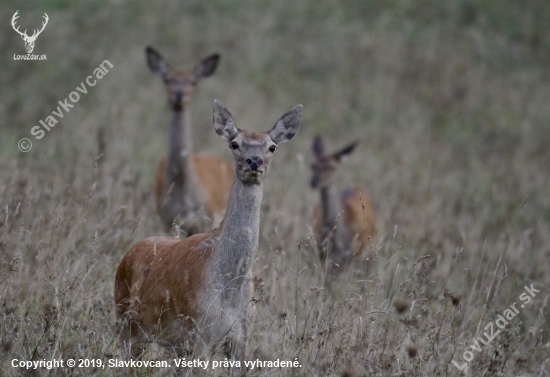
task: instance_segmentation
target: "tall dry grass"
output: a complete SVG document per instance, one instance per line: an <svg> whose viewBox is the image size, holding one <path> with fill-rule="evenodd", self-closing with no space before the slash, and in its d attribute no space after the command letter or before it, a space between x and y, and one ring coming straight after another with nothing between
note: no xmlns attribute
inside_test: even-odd
<svg viewBox="0 0 550 377"><path fill-rule="evenodd" d="M257 290L257 313L249 345L251 359L300 359L302 369L254 370L251 375L461 375L450 360L462 361L462 355L482 329L518 299L525 285L533 284L541 291L492 343L475 352L467 375L542 376L549 374L550 316L548 307L550 240L550 130L549 40L546 30L550 7L541 1L510 1L339 2L306 0L298 3L257 1L117 2L5 2L0 5L2 15L0 97L0 375L17 376L23 371L11 368L11 359L106 358L118 356L112 291L116 265L134 241L163 231L153 204L153 174L166 149L169 115L161 82L147 70L143 49L147 43L158 48L175 67L190 67L203 56L216 50L223 55L218 72L198 88L193 105L193 129L196 147L230 157L211 127L212 99L221 99L246 129L268 130L282 112L302 102L305 114L299 135L280 152L265 183L260 245L254 267ZM360 183L370 190L379 218L380 228L373 242L377 260L362 261L337 281L325 282L311 237L311 208L318 197L308 188L311 139L319 132L337 145L359 138L361 145L339 174L341 183ZM42 140L33 140L33 150L23 155L16 145L106 58L115 66ZM45 10L51 21L36 42L35 53L47 53L47 62L15 62L11 55L23 53L23 43L7 22L18 8L23 28L31 28ZM30 375L173 375L175 370L84 369L40 371ZM151 347L148 357L171 360L172 351Z"/></svg>

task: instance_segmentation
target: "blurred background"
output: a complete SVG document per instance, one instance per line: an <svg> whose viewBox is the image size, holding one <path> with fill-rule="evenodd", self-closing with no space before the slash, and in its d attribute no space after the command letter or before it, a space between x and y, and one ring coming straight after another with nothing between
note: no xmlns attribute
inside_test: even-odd
<svg viewBox="0 0 550 377"><path fill-rule="evenodd" d="M217 50L223 56L218 73L198 90L193 106L195 123L209 124L212 98L220 98L248 127L264 118L269 126L278 113L302 101L306 108L304 133L361 137L369 148L385 152L381 160L395 154L394 134L399 134L404 145L444 147L459 159L476 152L500 159L539 157L544 154L550 137L544 128L548 115L548 60L550 56L550 39L547 35L550 6L544 1L399 1L305 1L291 5L282 1L187 1L181 2L99 1L75 3L61 0L37 3L33 1L6 1L1 6L3 19L1 45L3 51L1 85L2 154L30 159L39 154L42 161L69 153L68 143L79 145L80 154L88 153L91 137L102 126L117 157L138 158L131 150L149 153L164 152L166 139L166 107L161 82L146 69L143 49L147 44L157 48L174 67L190 68L202 57ZM92 89L51 133L36 146L40 152L22 156L12 144L48 114L106 58L116 66L111 74ZM48 61L23 62L13 60L12 54L23 54L23 41L13 30L9 22L15 10L19 10L21 30L39 28L44 11L51 17L45 31L38 37L34 54L47 54ZM207 149L212 131L195 132L201 147Z"/></svg>
<svg viewBox="0 0 550 377"><path fill-rule="evenodd" d="M301 102L305 109L300 137L290 144L286 161L276 164L297 179L296 186L306 191L311 138L317 133L334 140L333 149L357 138L361 142L358 154L350 163L351 181L366 184L390 222L397 222L405 204L426 204L409 189L413 185L432 186L435 173L438 195L460 192L459 199L446 210L476 216L485 206L493 219L485 225L499 231L527 196L539 219L550 220L550 197L539 191L547 188L550 159L550 70L549 5L542 1L430 1L305 1L291 5L284 2L243 1L125 2L12 1L1 4L3 20L0 44L6 56L1 60L0 123L0 157L5 168L28 167L42 172L67 166L90 166L100 153L97 138L102 133L105 162L151 181L153 172L167 149L169 110L162 81L145 66L144 46L154 46L174 68L190 69L203 57L215 51L223 56L216 74L198 86L192 105L195 147L229 156L223 143L211 129L212 99L220 99L233 113L241 127L266 131L282 113ZM29 130L46 117L107 58L115 67L73 107L42 140L34 140ZM20 30L40 27L44 11L50 15L49 24L37 40L34 54L47 54L48 61L18 61L11 56L24 53L24 43L7 22L18 9ZM17 149L17 140L27 136L34 142L32 152L24 154ZM395 174L400 184L390 181ZM522 226L532 225L533 217Z"/></svg>
<svg viewBox="0 0 550 377"><path fill-rule="evenodd" d="M7 217L1 223L4 271L18 258L18 272L3 272L12 279L1 299L34 293L23 301L43 323L46 301L59 309L64 301L46 288L33 288L29 281L41 278L50 281L56 292L100 259L94 280L86 283L94 299L63 313L76 322L86 310L111 308L111 284L118 261L135 239L163 232L153 200L154 171L167 150L169 110L162 81L148 70L143 49L150 44L175 68L189 69L213 51L222 54L216 74L198 84L192 105L194 149L230 156L225 143L212 130L212 101L217 98L234 114L238 127L266 131L285 112L300 103L305 106L299 136L279 150L265 188L262 239L255 273L267 282L265 304L298 311L291 298L275 294L280 288L272 274L283 274L291 254L294 273L305 265L308 272L304 285L322 284L315 253L295 245L311 236L310 210L319 195L308 188L311 141L316 133L325 136L328 150L335 150L352 141L360 140L356 153L340 168L341 183L363 185L369 190L379 217L378 237L381 292L368 306L388 309L397 292L390 287L398 275L406 281L405 269L426 265L399 294L410 298L428 297L428 312L437 313L444 288L463 298L461 330L467 340L478 322L489 321L493 309L505 309L528 280L549 288L550 234L550 2L539 0L418 0L339 0L267 1L263 0L109 1L10 1L0 3L0 167L0 204ZM549 344L550 314L541 295L541 307L525 315L513 356L530 358L522 364L529 372L541 367L544 355L533 350ZM39 141L30 136L30 129L48 116L105 59L115 66ZM45 11L50 21L37 40L33 54L47 54L47 61L14 61L13 54L25 54L24 42L9 23L18 9L20 30L39 28ZM372 370L398 372L391 358L377 359ZM17 141L25 136L34 143L28 154L18 151ZM428 369L441 371L453 356L448 353ZM427 346L431 342L408 328L408 339ZM73 351L86 338L84 329L66 348ZM24 354L25 345L13 339L11 349ZM103 335L99 348L105 352L110 335ZM415 259L429 254L431 258L415 267ZM367 351L360 348L348 351L358 358ZM262 267L270 264L282 266L275 273ZM103 321L112 322L114 317L104 313ZM340 370L332 364L321 370Z"/></svg>

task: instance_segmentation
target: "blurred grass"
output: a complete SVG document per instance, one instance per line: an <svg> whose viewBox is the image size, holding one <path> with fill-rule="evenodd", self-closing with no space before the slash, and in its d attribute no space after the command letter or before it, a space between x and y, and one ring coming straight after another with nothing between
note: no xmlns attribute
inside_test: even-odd
<svg viewBox="0 0 550 377"><path fill-rule="evenodd" d="M327 1L190 1L180 2L110 1L56 2L9 1L0 3L0 47L5 57L0 62L0 203L6 218L0 221L0 316L0 346L7 352L0 358L4 375L17 375L17 371L6 367L8 358L99 357L115 353L112 284L117 263L133 241L162 231L153 203L153 175L159 160L166 154L169 114L161 81L147 70L143 51L146 44L156 47L174 67L189 68L204 55L217 51L223 56L217 73L198 87L192 107L195 148L230 156L211 128L212 99L218 98L231 110L241 128L267 130L283 112L302 102L305 116L298 136L280 150L266 183L260 248L254 269L261 286L257 317L251 341L252 349L269 358L299 356L306 368L298 373L339 375L347 368L358 375L384 375L406 370L417 375L456 373L448 363L470 345L479 322L483 325L514 302L528 280L550 288L547 270L550 253L550 106L550 38L547 34L550 4L542 1ZM376 276L367 278L362 264L344 280L325 288L316 256L309 243L311 207L317 196L308 189L310 142L317 132L327 137L331 149L358 138L361 146L340 172L342 182L365 185L370 191L380 218ZM471 363L475 374L531 375L548 373L549 321L546 289L507 331ZM47 116L106 58L115 66L41 141L30 136L30 129ZM36 42L35 54L47 53L48 61L31 62L13 61L13 54L22 54L25 46L8 21L19 9L21 29L36 27L45 11L51 20ZM414 307L404 315L396 315L391 305L394 297L408 297ZM105 154L96 167L98 130L105 132ZM18 139L29 136L34 148L25 155L17 150ZM408 358L403 347L406 342L418 346L420 358ZM458 294L462 307L453 307L444 292ZM371 310L386 310L387 315L365 316ZM39 344L35 334L45 334Z"/></svg>

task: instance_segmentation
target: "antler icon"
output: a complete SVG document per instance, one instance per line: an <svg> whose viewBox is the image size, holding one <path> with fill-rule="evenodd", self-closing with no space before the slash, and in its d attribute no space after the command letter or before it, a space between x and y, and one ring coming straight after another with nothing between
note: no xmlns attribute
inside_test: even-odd
<svg viewBox="0 0 550 377"><path fill-rule="evenodd" d="M28 36L26 33L26 28L24 32L20 32L18 26L16 26L16 20L19 16L18 15L18 11L16 11L11 20L11 24L14 30L19 33L25 42L25 47L28 54L32 53L37 38L47 25L49 18L45 12L44 16L43 26L42 24L42 29L39 30L35 29L32 36Z"/></svg>

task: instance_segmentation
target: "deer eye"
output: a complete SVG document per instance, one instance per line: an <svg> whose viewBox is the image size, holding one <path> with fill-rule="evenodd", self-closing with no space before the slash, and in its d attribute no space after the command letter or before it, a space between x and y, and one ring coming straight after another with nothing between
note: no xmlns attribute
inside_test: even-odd
<svg viewBox="0 0 550 377"><path fill-rule="evenodd" d="M275 151L277 147L274 145L273 145L269 147L269 151L272 153L275 152Z"/></svg>
<svg viewBox="0 0 550 377"><path fill-rule="evenodd" d="M233 150L235 150L239 148L239 144L238 143L233 141L233 142L230 143L230 148Z"/></svg>

